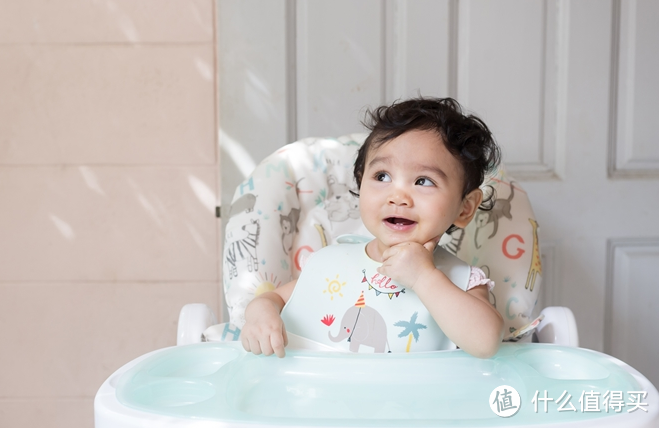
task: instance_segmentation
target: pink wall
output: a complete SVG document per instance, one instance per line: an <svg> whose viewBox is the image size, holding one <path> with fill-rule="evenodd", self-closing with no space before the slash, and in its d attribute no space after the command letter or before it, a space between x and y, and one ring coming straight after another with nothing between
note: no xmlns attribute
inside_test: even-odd
<svg viewBox="0 0 659 428"><path fill-rule="evenodd" d="M177 313L185 303L205 302L217 311L220 303L220 221L213 216L219 195L214 6L213 0L58 0L1 1L0 7L0 426L92 427L94 394L105 378L127 361L150 350L175 344Z"/></svg>

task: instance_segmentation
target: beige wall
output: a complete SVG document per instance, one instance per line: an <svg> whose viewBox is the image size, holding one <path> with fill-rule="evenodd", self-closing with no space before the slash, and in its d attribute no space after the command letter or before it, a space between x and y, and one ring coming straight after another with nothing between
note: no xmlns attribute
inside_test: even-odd
<svg viewBox="0 0 659 428"><path fill-rule="evenodd" d="M220 301L219 222L214 215L219 186L216 134L216 85L214 4L212 0L0 0L0 427L91 427L93 423L93 398L102 381L123 364L147 351L175 344L177 313L186 302L206 302L217 311Z"/></svg>

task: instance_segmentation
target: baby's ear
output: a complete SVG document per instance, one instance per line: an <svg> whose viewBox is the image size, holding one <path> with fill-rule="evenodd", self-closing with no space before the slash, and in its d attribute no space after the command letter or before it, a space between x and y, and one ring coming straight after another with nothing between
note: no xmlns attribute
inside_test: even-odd
<svg viewBox="0 0 659 428"><path fill-rule="evenodd" d="M453 223L456 227L462 228L466 227L473 218L477 211L482 201L483 197L483 192L479 189L475 189L465 196L462 202L462 209L457 219Z"/></svg>

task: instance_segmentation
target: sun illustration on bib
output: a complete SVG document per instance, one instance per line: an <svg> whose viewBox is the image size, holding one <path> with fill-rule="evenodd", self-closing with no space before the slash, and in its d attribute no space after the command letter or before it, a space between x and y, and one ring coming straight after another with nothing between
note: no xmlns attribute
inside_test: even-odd
<svg viewBox="0 0 659 428"><path fill-rule="evenodd" d="M338 294L340 297L344 297L340 290L346 285L346 282L341 282L339 279L339 274L337 274L335 279L331 280L328 278L324 279L327 281L327 287L323 291L323 293L329 293L332 301L334 297L334 294Z"/></svg>

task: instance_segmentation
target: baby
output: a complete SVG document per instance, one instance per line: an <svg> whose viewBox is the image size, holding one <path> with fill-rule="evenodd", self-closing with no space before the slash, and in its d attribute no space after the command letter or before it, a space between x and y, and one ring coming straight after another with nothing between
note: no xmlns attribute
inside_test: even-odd
<svg viewBox="0 0 659 428"><path fill-rule="evenodd" d="M411 351L413 337L415 351L446 349L450 341L475 357L488 358L496 353L502 338L502 316L488 301L489 291L494 285L479 268L468 266L438 246L441 236L468 225L478 209L492 209L492 197L484 199L480 186L486 173L499 165L499 149L486 125L476 117L464 114L459 104L453 99L418 98L383 106L367 114L366 126L372 131L358 153L354 168L362 221L375 238L366 244L343 244L326 247L315 253L306 264L299 279L256 297L246 308L241 340L245 350L258 354L284 356L288 340L287 331L328 344L345 341L344 345L351 351L397 352ZM336 336L327 330L335 320L334 313L344 313ZM354 274L347 281L335 273L339 267ZM323 332L316 314L332 310L321 320L325 327ZM316 289L319 285L329 290Z"/></svg>

